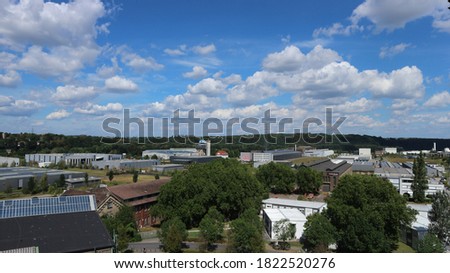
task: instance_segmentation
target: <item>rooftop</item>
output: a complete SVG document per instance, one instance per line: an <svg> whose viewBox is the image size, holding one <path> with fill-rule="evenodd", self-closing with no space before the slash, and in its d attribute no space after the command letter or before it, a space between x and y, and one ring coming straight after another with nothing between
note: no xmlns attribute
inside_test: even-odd
<svg viewBox="0 0 450 273"><path fill-rule="evenodd" d="M349 169L353 166L345 161L343 161L337 164L333 163L330 159L326 158L328 159L319 160L311 163L305 164L305 166L312 168L318 171L325 172L331 171L334 172L338 172L340 175Z"/></svg>
<svg viewBox="0 0 450 273"><path fill-rule="evenodd" d="M0 249L1 251L32 247L38 247L40 253L59 253L84 252L110 248L114 245L108 232L95 211L58 214L4 219L0 219Z"/></svg>
<svg viewBox="0 0 450 273"><path fill-rule="evenodd" d="M165 179L160 179L146 182L142 182L112 186L107 189L111 192L123 200L127 200L140 197L146 196L153 193L159 193L161 186L167 183L172 179L169 178L163 178Z"/></svg>
<svg viewBox="0 0 450 273"><path fill-rule="evenodd" d="M93 195L79 195L77 196L44 197L36 197L24 199L0 200L0 219L23 217L42 215L47 215L78 212L96 211L96 202Z"/></svg>
<svg viewBox="0 0 450 273"><path fill-rule="evenodd" d="M272 222L276 222L281 220L284 219L288 219L295 222L306 221L306 216L298 210L292 209L276 209L270 208L272 209L264 209L264 211L268 217L269 217Z"/></svg>
<svg viewBox="0 0 450 273"><path fill-rule="evenodd" d="M312 201L301 201L286 199L273 198L269 198L262 201L265 204L274 204L279 205L296 207L303 208L307 208L320 209L325 206L326 206L326 203L322 202Z"/></svg>

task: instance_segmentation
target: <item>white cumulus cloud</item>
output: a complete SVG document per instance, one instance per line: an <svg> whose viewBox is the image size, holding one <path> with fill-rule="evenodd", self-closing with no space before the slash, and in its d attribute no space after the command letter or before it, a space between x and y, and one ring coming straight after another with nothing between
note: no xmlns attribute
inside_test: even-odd
<svg viewBox="0 0 450 273"><path fill-rule="evenodd" d="M27 100L14 100L13 98L9 97L5 98L0 97L0 101L4 100L3 101L1 105L0 103L0 114L10 116L30 116L38 111L42 106L41 104L33 101Z"/></svg>
<svg viewBox="0 0 450 273"><path fill-rule="evenodd" d="M202 78L208 75L208 74L207 70L200 66L194 66L192 70L192 71L184 73L183 72L183 77L188 78L195 79Z"/></svg>
<svg viewBox="0 0 450 273"><path fill-rule="evenodd" d="M105 80L105 87L107 91L115 93L128 92L137 92L139 88L138 89L138 85L131 80L119 76L115 76Z"/></svg>
<svg viewBox="0 0 450 273"><path fill-rule="evenodd" d="M445 91L435 94L423 104L425 105L423 106L435 108L438 107L445 107L450 105L450 94L448 91Z"/></svg>
<svg viewBox="0 0 450 273"><path fill-rule="evenodd" d="M134 53L124 52L122 54L122 62L136 71L141 72L147 71L150 70L160 70L164 68L164 65L158 63L155 59L151 57L147 57L145 58Z"/></svg>
<svg viewBox="0 0 450 273"><path fill-rule="evenodd" d="M377 31L387 30L391 31L395 29L402 28L409 22L428 16L432 16L436 19L437 13L442 10L446 9L445 1L439 0L367 0L358 6L353 12L351 18L353 24L359 23L361 19L365 18L371 21L376 27Z"/></svg>
<svg viewBox="0 0 450 273"><path fill-rule="evenodd" d="M63 119L71 115L70 114L70 113L64 109L60 109L62 110L58 110L47 115L46 118L48 120L58 120Z"/></svg>
<svg viewBox="0 0 450 273"><path fill-rule="evenodd" d="M216 48L214 44L208 44L210 45L202 46L195 46L191 49L197 54L202 55L207 55L216 51Z"/></svg>
<svg viewBox="0 0 450 273"><path fill-rule="evenodd" d="M123 110L123 105L120 103L109 103L106 105L101 105L89 103L88 103L82 107L75 107L74 112L83 114L96 115L101 115L112 112L118 112Z"/></svg>
<svg viewBox="0 0 450 273"><path fill-rule="evenodd" d="M97 89L92 86L83 87L79 86L69 85L63 86L58 86L55 91L51 96L51 100L58 104L67 105L71 104L75 104L89 100L97 96L99 92Z"/></svg>
<svg viewBox="0 0 450 273"><path fill-rule="evenodd" d="M21 79L20 74L13 70L9 70L11 71L8 71L4 74L0 74L0 86L10 87L14 87L17 86L21 81Z"/></svg>
<svg viewBox="0 0 450 273"><path fill-rule="evenodd" d="M390 57L394 56L403 52L409 47L412 45L410 44L405 43L401 43L390 47L382 47L379 54L379 57L383 59L383 58Z"/></svg>

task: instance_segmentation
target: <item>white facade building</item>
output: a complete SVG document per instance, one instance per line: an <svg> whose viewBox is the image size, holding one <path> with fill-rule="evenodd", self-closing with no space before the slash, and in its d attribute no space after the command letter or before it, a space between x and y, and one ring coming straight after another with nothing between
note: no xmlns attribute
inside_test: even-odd
<svg viewBox="0 0 450 273"><path fill-rule="evenodd" d="M371 150L370 148L359 148L359 159L366 159L370 160L372 159L372 155Z"/></svg>
<svg viewBox="0 0 450 273"><path fill-rule="evenodd" d="M7 165L7 167L12 167L19 166L20 160L19 158L9 157L1 157L0 155L0 165Z"/></svg>
<svg viewBox="0 0 450 273"><path fill-rule="evenodd" d="M384 149L384 153L387 154L397 154L397 148L395 147L385 147Z"/></svg>
<svg viewBox="0 0 450 273"><path fill-rule="evenodd" d="M277 222L284 219L288 219L290 224L294 225L296 230L295 235L295 239L300 239L303 234L304 229L304 225L307 220L305 215L299 211L295 209L284 209L272 208L268 208L263 210L263 219L264 225L268 235L271 239L278 240L275 233L274 228Z"/></svg>
<svg viewBox="0 0 450 273"><path fill-rule="evenodd" d="M253 161L256 162L269 162L273 161L273 154L271 153L253 153Z"/></svg>
<svg viewBox="0 0 450 273"><path fill-rule="evenodd" d="M335 153L334 152L333 150L325 149L318 149L314 150L306 150L303 155L306 157L326 157L331 156Z"/></svg>

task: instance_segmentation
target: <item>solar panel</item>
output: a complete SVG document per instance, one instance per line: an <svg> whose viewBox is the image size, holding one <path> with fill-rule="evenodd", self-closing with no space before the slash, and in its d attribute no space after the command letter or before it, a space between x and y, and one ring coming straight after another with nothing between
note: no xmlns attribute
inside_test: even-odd
<svg viewBox="0 0 450 273"><path fill-rule="evenodd" d="M0 201L0 219L9 218L56 214L79 212L94 211L96 210L96 202L93 195L81 195L79 196L44 197L35 197L28 199L22 199L4 200Z"/></svg>

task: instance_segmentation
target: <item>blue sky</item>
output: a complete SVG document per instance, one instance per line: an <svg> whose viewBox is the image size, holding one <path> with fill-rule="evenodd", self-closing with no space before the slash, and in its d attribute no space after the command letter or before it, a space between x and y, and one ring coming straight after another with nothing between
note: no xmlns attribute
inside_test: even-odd
<svg viewBox="0 0 450 273"><path fill-rule="evenodd" d="M339 129L344 134L354 133L390 137L450 137L450 13L447 0L384 0L342 1L338 4L332 0L309 1L282 0L274 1L249 0L215 1L155 1L115 1L85 0L48 2L0 0L0 131L75 134L108 135L102 128L102 122L109 117L123 118L123 109L130 109L132 117L150 118L172 117L175 110L180 109L182 115L193 109L201 120L213 117L225 122L231 118L263 117L268 108L276 119L293 118L293 122L285 131L301 128L304 120L312 116L324 120L326 108L333 108L334 120L341 116L348 118ZM324 132L324 127L318 126L315 130Z"/></svg>

